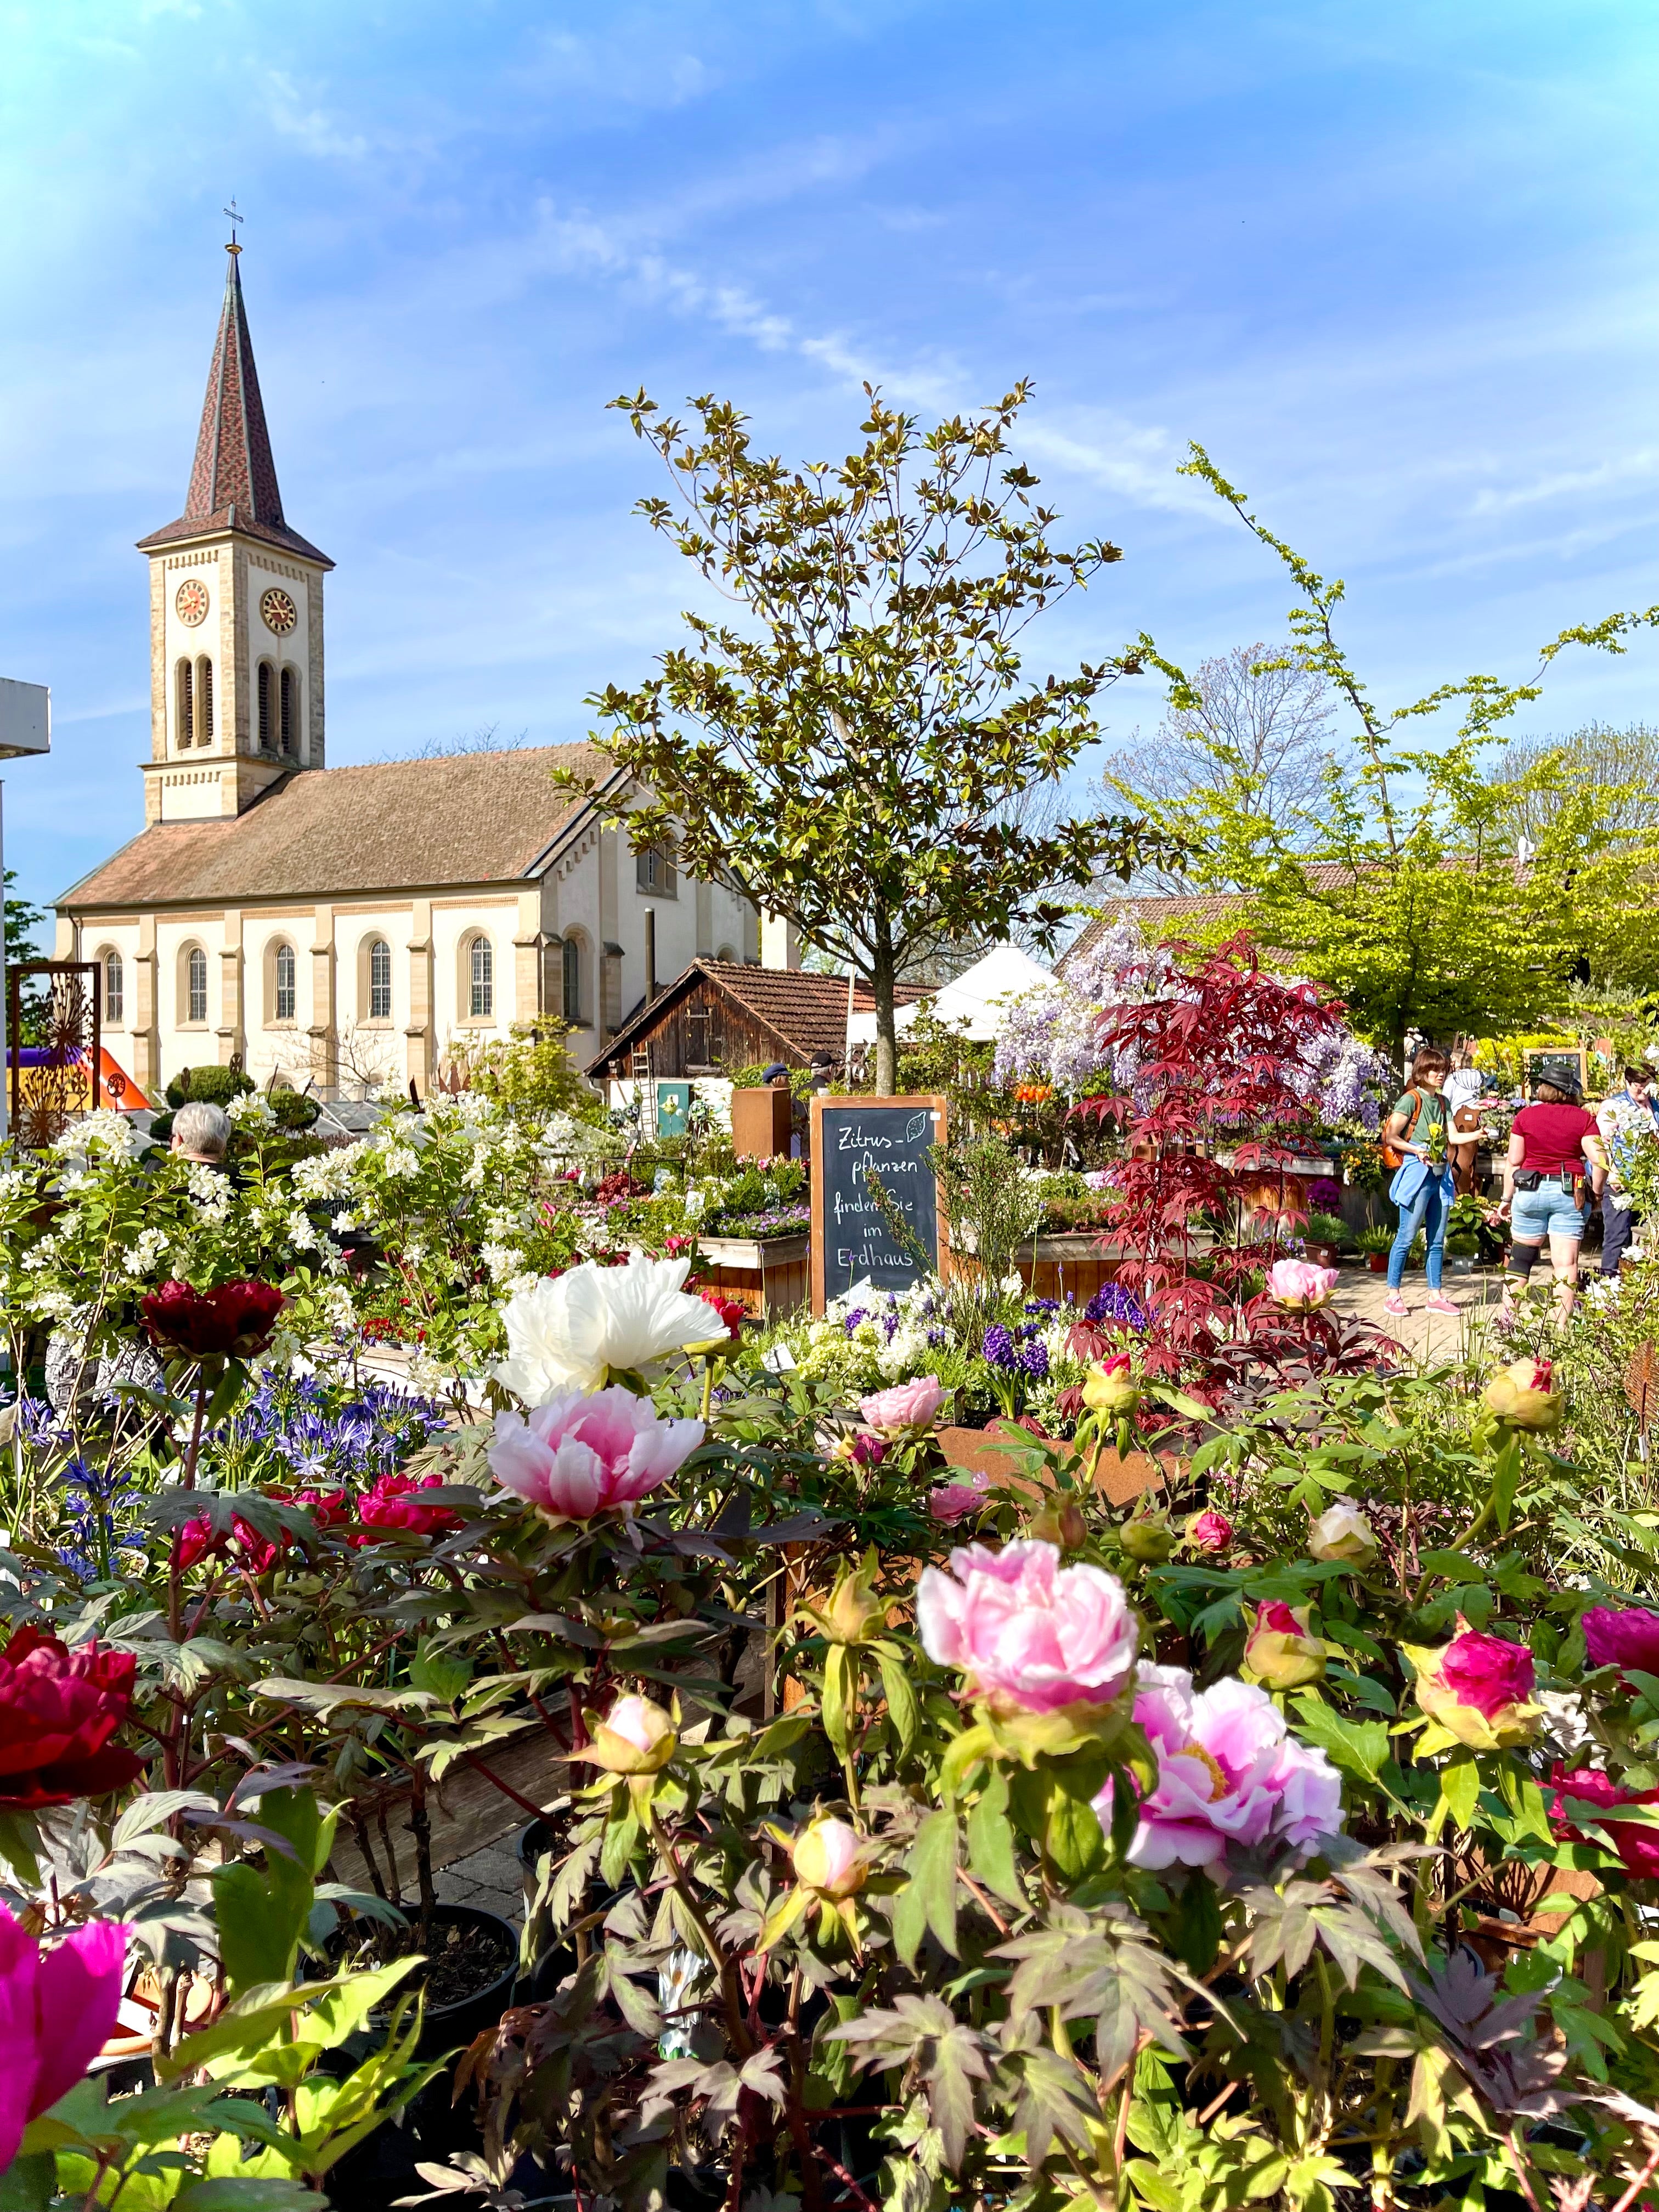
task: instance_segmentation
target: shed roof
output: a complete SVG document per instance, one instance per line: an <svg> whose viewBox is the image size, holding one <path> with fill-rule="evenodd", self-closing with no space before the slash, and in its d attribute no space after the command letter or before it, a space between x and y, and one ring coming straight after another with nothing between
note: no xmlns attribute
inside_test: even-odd
<svg viewBox="0 0 1659 2212"><path fill-rule="evenodd" d="M657 1029L701 980L708 983L774 1038L778 1058L805 1065L816 1051L830 1051L839 1059L846 1049L848 987L845 975L824 975L800 969L779 969L699 957L648 1004L639 1006L587 1069L589 1075L602 1076ZM872 1010L873 996L866 986L854 985L854 1011ZM896 996L902 1004L924 995L921 986L896 986Z"/></svg>

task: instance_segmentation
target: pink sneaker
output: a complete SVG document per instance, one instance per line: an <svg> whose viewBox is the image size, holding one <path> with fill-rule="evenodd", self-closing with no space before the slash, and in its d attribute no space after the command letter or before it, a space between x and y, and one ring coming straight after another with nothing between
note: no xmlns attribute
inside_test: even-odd
<svg viewBox="0 0 1659 2212"><path fill-rule="evenodd" d="M1440 1292L1435 1292L1425 1298L1425 1310L1433 1313L1452 1316L1458 1316L1462 1310L1455 1303Z"/></svg>
<svg viewBox="0 0 1659 2212"><path fill-rule="evenodd" d="M1383 1307L1384 1313L1393 1317L1407 1317L1409 1310L1402 1296L1396 1292L1391 1292L1385 1300Z"/></svg>

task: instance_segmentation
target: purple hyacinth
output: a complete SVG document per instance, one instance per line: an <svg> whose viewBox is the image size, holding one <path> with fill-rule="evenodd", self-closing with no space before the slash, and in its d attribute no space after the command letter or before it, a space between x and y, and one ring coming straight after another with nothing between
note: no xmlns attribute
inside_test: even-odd
<svg viewBox="0 0 1659 2212"><path fill-rule="evenodd" d="M996 1323L988 1328L985 1334L981 1348L981 1355L989 1364L1008 1370L1014 1365L1016 1355L1014 1339L1011 1331L1004 1325Z"/></svg>
<svg viewBox="0 0 1659 2212"><path fill-rule="evenodd" d="M1146 1310L1133 1296L1121 1285L1114 1282L1102 1285L1084 1310L1084 1320L1097 1326L1108 1322L1137 1332L1144 1332L1148 1325Z"/></svg>
<svg viewBox="0 0 1659 2212"><path fill-rule="evenodd" d="M1018 1364L1025 1375L1033 1381L1041 1381L1048 1376L1049 1370L1049 1356L1046 1346L1042 1341L1033 1340L1024 1346L1018 1354Z"/></svg>

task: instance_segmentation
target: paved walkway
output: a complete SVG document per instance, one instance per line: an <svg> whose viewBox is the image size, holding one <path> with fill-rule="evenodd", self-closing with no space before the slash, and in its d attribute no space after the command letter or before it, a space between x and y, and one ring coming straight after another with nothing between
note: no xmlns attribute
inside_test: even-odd
<svg viewBox="0 0 1659 2212"><path fill-rule="evenodd" d="M1471 1340L1496 1310L1501 1296L1502 1275L1498 1269L1457 1274L1447 1269L1442 1289L1461 1308L1458 1316L1426 1312L1427 1284L1421 1269L1407 1269L1401 1292L1411 1311L1406 1319L1389 1316L1382 1310L1388 1290L1386 1278L1350 1263L1340 1267L1334 1310L1346 1318L1367 1322L1393 1337L1412 1357L1434 1364L1458 1360L1471 1349Z"/></svg>

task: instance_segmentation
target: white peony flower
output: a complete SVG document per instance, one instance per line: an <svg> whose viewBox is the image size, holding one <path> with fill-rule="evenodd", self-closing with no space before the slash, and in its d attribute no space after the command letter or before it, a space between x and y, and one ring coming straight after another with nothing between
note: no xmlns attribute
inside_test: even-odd
<svg viewBox="0 0 1659 2212"><path fill-rule="evenodd" d="M683 1291L690 1260L652 1261L634 1249L625 1266L613 1268L586 1261L555 1279L540 1279L532 1290L514 1296L502 1310L509 1355L494 1369L495 1376L532 1407L573 1389L592 1391L605 1387L613 1372L640 1373L676 1352L727 1340L708 1304Z"/></svg>

